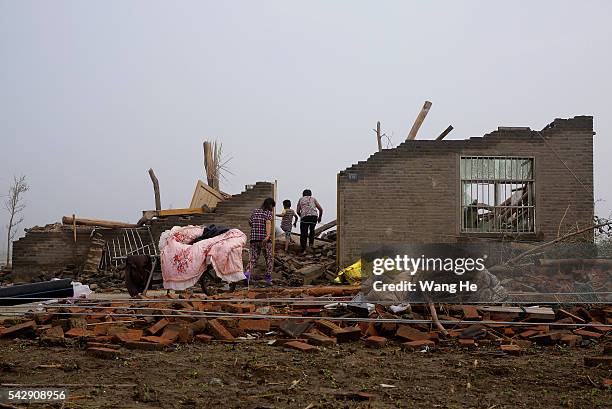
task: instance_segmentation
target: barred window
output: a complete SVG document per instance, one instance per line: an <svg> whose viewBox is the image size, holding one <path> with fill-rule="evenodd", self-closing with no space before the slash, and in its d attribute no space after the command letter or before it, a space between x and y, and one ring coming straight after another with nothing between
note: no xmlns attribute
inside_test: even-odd
<svg viewBox="0 0 612 409"><path fill-rule="evenodd" d="M461 205L461 232L498 233L526 233L535 232L534 162L533 158L521 157L494 157L470 156L460 158L460 169L462 200Z"/></svg>

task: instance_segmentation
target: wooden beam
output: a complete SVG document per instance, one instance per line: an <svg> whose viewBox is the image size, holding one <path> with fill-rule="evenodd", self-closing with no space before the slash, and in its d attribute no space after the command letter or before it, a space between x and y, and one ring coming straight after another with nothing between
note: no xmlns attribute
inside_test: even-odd
<svg viewBox="0 0 612 409"><path fill-rule="evenodd" d="M155 198L155 206L156 210L161 210L161 202L160 195L159 182L152 168L151 167L148 171L148 172L152 181L154 190Z"/></svg>
<svg viewBox="0 0 612 409"><path fill-rule="evenodd" d="M68 225L75 225L94 226L112 228L131 228L136 227L136 225L127 223L114 221L93 219L78 218L71 216L64 216L62 219L62 223Z"/></svg>
<svg viewBox="0 0 612 409"><path fill-rule="evenodd" d="M442 140L454 129L452 125L449 125L436 139L436 141L440 141Z"/></svg>
<svg viewBox="0 0 612 409"><path fill-rule="evenodd" d="M382 142L381 129L381 125L379 120L377 123L376 133L377 137L378 150L379 152L382 151Z"/></svg>
<svg viewBox="0 0 612 409"><path fill-rule="evenodd" d="M431 101L425 101L425 102L414 123L408 135L407 140L413 140L415 139L420 128L432 105Z"/></svg>
<svg viewBox="0 0 612 409"><path fill-rule="evenodd" d="M317 236L327 230L337 225L337 220L333 220L333 221L327 223L315 229L315 236Z"/></svg>
<svg viewBox="0 0 612 409"><path fill-rule="evenodd" d="M185 215L198 214L202 214L206 211L202 208L180 208L178 209L174 209L160 210L156 211L156 216L161 217L168 216Z"/></svg>

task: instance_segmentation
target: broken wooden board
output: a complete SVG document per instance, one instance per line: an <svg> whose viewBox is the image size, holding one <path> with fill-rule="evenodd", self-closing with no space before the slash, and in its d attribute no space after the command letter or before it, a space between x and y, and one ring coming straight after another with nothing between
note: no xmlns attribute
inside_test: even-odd
<svg viewBox="0 0 612 409"><path fill-rule="evenodd" d="M189 207L192 208L201 208L205 206L211 209L213 209L217 206L218 202L225 200L226 196L222 193L215 189L209 186L202 181L198 179Z"/></svg>
<svg viewBox="0 0 612 409"><path fill-rule="evenodd" d="M546 307L512 307L490 306L483 306L478 308L481 312L487 312L493 314L498 314L503 315L505 314L519 316L522 314L526 314L528 319L534 319L555 321L555 313L552 308Z"/></svg>

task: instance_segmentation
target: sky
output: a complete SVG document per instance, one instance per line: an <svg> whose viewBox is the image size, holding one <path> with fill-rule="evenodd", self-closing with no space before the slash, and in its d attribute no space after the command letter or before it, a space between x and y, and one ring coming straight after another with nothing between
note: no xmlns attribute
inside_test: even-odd
<svg viewBox="0 0 612 409"><path fill-rule="evenodd" d="M188 207L197 179L204 179L202 140L220 140L231 172L221 182L222 191L237 193L256 181L278 181L278 199L298 199L303 189L310 188L325 210L324 221L335 218L336 174L377 150L373 129L379 120L392 148L404 140L425 99L434 102L417 138L433 139L451 123L454 127L448 140L479 136L503 126L527 126L539 130L555 119L593 114L596 213L604 217L612 214L612 188L608 180L612 172L612 104L611 1L381 1L60 1L0 0L0 194L7 192L13 175L26 174L29 184L23 228L60 221L63 215L136 222L143 211L154 208L154 196L147 170L153 167L159 180L163 208ZM0 249L4 247L8 214L0 209Z"/></svg>

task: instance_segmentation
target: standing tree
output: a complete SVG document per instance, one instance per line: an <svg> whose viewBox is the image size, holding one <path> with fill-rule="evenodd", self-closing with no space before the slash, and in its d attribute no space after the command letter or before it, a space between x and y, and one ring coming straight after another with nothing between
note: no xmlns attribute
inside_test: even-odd
<svg viewBox="0 0 612 409"><path fill-rule="evenodd" d="M12 185L10 185L8 197L4 203L4 207L10 214L9 222L7 226L7 245L6 264L10 265L10 255L11 243L17 232L16 228L23 220L22 213L26 206L23 200L24 193L29 190L25 175L19 176L21 177L14 176Z"/></svg>

